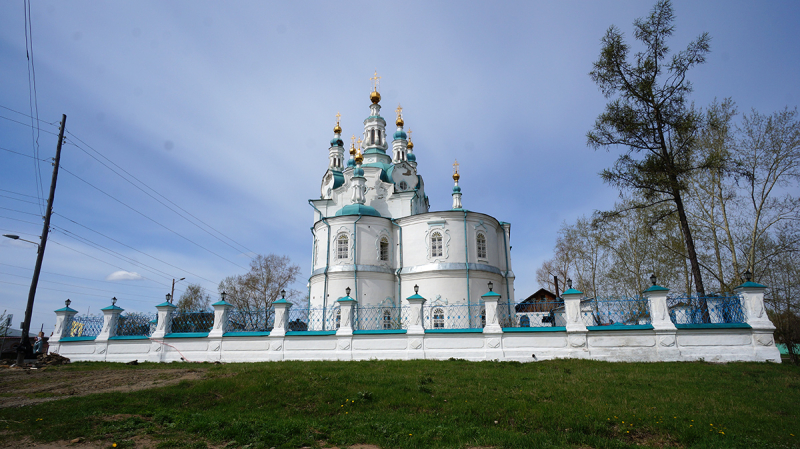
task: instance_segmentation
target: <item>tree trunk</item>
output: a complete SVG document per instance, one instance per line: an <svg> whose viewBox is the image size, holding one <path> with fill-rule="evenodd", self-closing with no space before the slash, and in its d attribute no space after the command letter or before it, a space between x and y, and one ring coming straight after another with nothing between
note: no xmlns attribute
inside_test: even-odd
<svg viewBox="0 0 800 449"><path fill-rule="evenodd" d="M710 317L705 297L705 293L700 268L694 243L691 234L691 232L680 193L677 188L673 188L673 198L675 202L679 217L681 227L684 237L688 256L691 264L692 276L694 276L696 293L700 299L700 304L703 322L706 323L710 322ZM677 178L672 180L677 186Z"/></svg>

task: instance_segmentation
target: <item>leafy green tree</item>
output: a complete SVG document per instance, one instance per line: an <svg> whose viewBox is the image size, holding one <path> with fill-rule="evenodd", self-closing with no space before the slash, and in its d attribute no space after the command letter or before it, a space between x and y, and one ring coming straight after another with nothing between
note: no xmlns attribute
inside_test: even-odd
<svg viewBox="0 0 800 449"><path fill-rule="evenodd" d="M696 291L701 296L705 295L701 269L683 198L688 181L695 172L719 166L720 162L717 157L699 159L694 155L695 141L703 123L703 114L686 102L692 87L686 76L689 69L704 62L709 49L710 36L704 32L684 50L671 55L666 41L674 31L672 6L668 0L662 0L657 3L648 17L634 21L634 37L644 45L644 49L632 55L622 32L615 26L610 27L603 38L600 57L594 64L590 75L606 97L612 99L587 136L588 144L595 149L615 147L622 147L622 152L612 168L604 170L601 175L606 182L621 189L634 191L641 200L631 207L641 209L662 205L669 205L662 214L663 219L672 214L677 214Z"/></svg>

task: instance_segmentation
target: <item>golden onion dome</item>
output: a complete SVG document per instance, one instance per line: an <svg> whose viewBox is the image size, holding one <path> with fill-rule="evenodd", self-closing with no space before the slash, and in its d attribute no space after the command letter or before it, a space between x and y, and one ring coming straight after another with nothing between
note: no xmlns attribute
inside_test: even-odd
<svg viewBox="0 0 800 449"><path fill-rule="evenodd" d="M377 104L381 100L381 96L380 93L375 90L373 90L370 94L370 99L373 104Z"/></svg>
<svg viewBox="0 0 800 449"><path fill-rule="evenodd" d="M402 118L403 117L398 117L396 121L396 125L400 127L404 126L404 122Z"/></svg>
<svg viewBox="0 0 800 449"><path fill-rule="evenodd" d="M339 124L340 123L337 123L333 130L335 134L341 134L342 130Z"/></svg>
<svg viewBox="0 0 800 449"><path fill-rule="evenodd" d="M362 164L363 160L363 157L361 153L359 152L358 152L355 157L355 161L358 165Z"/></svg>
<svg viewBox="0 0 800 449"><path fill-rule="evenodd" d="M349 151L349 153L351 156L355 156L356 152L356 149L354 145L351 145L351 147Z"/></svg>
<svg viewBox="0 0 800 449"><path fill-rule="evenodd" d="M409 149L413 149L414 145L412 141L410 139L407 144L407 148Z"/></svg>
<svg viewBox="0 0 800 449"><path fill-rule="evenodd" d="M460 178L460 176L458 172L457 172L453 174L453 179L454 181L458 181Z"/></svg>

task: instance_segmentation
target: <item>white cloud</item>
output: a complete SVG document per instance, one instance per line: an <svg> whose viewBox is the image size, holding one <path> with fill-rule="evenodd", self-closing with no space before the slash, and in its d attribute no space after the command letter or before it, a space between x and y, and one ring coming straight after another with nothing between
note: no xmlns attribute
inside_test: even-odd
<svg viewBox="0 0 800 449"><path fill-rule="evenodd" d="M112 273L107 276L106 279L108 281L136 280L142 280L144 279L139 273L120 270Z"/></svg>

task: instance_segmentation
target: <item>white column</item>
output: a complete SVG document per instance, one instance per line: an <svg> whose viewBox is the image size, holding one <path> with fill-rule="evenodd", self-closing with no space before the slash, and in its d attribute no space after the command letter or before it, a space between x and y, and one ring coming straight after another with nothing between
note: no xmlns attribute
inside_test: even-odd
<svg viewBox="0 0 800 449"><path fill-rule="evenodd" d="M222 300L212 304L214 311L214 324L211 331L209 333L208 337L222 337L228 329L229 315L229 311L234 307L230 304L223 300Z"/></svg>
<svg viewBox="0 0 800 449"><path fill-rule="evenodd" d="M733 290L741 297L742 307L746 317L746 321L752 328L754 351L754 360L759 361L772 361L777 363L781 363L780 353L775 344L773 335L775 327L767 315L764 303L764 293L767 287L757 283L748 281Z"/></svg>
<svg viewBox="0 0 800 449"><path fill-rule="evenodd" d="M158 312L157 319L157 325L156 329L151 336L151 339L163 339L165 335L171 332L172 317L172 313L177 307L169 302L165 302L156 306Z"/></svg>
<svg viewBox="0 0 800 449"><path fill-rule="evenodd" d="M672 322L669 316L667 304L667 296L669 289L656 285L654 280L654 284L642 293L647 299L651 320L656 336L656 353L659 361L675 361L680 360L681 356L677 344L677 331L676 327Z"/></svg>
<svg viewBox="0 0 800 449"><path fill-rule="evenodd" d="M486 317L486 324L483 330L483 334L495 334L502 333L502 329L499 323L498 311L497 311L499 300L501 299L501 295L493 291L490 286L490 291L480 297L484 300L484 302Z"/></svg>
<svg viewBox="0 0 800 449"><path fill-rule="evenodd" d="M652 327L657 330L675 330L676 328L669 316L667 306L667 296L669 289L657 285L653 285L642 293L647 298Z"/></svg>
<svg viewBox="0 0 800 449"><path fill-rule="evenodd" d="M120 314L125 310L115 305L116 301L115 297L111 305L100 310L104 313L104 323L101 331L95 340L96 342L107 341L111 337L116 336L117 325Z"/></svg>
<svg viewBox="0 0 800 449"><path fill-rule="evenodd" d="M48 339L49 344L58 343L62 338L66 337L70 327L67 325L78 312L78 311L70 308L69 305L71 301L67 299L65 307L54 311L57 317L53 335ZM57 351L51 349L52 353Z"/></svg>
<svg viewBox="0 0 800 449"><path fill-rule="evenodd" d="M502 329L499 323L498 310L498 305L501 295L493 291L493 283L489 282L489 287L490 291L480 297L484 300L485 313L486 315L486 323L483 329L485 350L485 359L490 360L502 360L504 356L502 345Z"/></svg>
<svg viewBox="0 0 800 449"><path fill-rule="evenodd" d="M340 306L340 324L339 328L336 332L336 336L353 336L353 324L354 308L357 304L357 302L354 298L350 297L348 291L348 295L337 300Z"/></svg>
<svg viewBox="0 0 800 449"><path fill-rule="evenodd" d="M426 299L418 294L419 286L414 285L415 294L407 298L409 305L409 310L407 336L408 337L407 356L410 359L421 359L425 358L424 347L424 332L425 334L423 315L423 305Z"/></svg>
<svg viewBox="0 0 800 449"><path fill-rule="evenodd" d="M292 304L283 298L273 302L273 304L275 315L274 327L270 332L270 337L284 337L288 326L289 310L292 306Z"/></svg>
<svg viewBox="0 0 800 449"><path fill-rule="evenodd" d="M568 343L568 351L571 357L578 358L589 358L588 341L588 331L583 319L581 312L581 300L583 293L575 289L570 288L561 295L564 299L567 337Z"/></svg>
<svg viewBox="0 0 800 449"><path fill-rule="evenodd" d="M336 332L337 339L336 354L337 360L352 360L352 340L354 325L353 321L354 315L354 309L357 305L357 301L353 298L349 296L350 288L347 288L347 296L337 299L340 307L340 325Z"/></svg>

